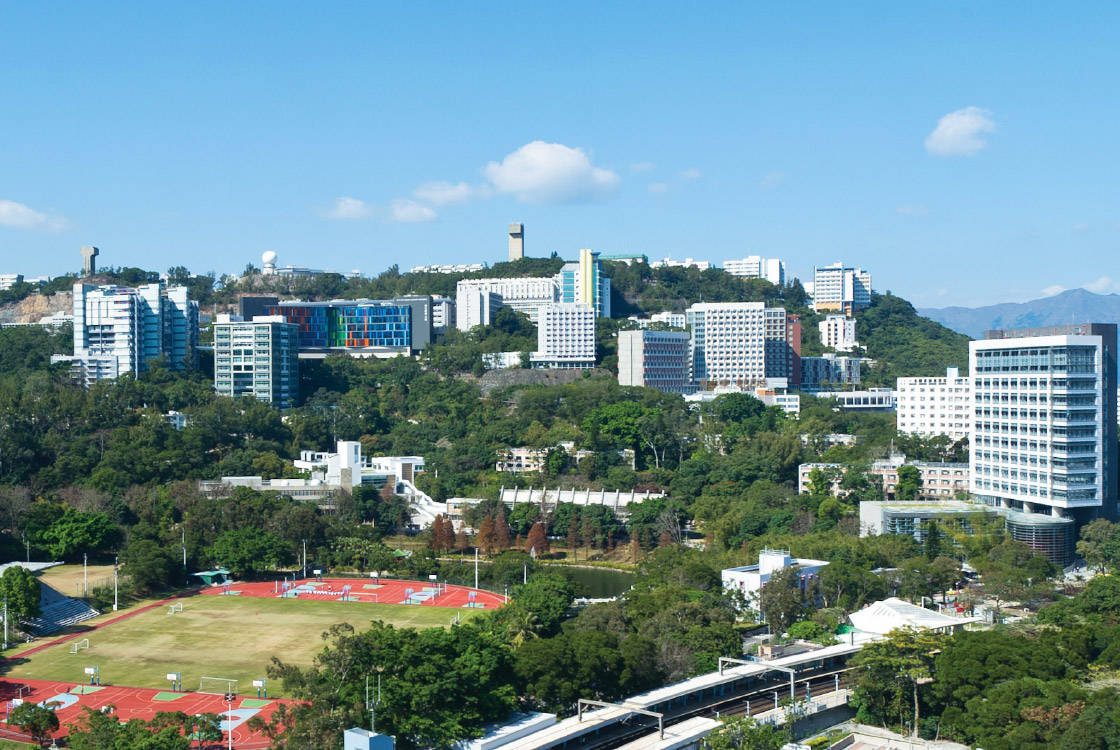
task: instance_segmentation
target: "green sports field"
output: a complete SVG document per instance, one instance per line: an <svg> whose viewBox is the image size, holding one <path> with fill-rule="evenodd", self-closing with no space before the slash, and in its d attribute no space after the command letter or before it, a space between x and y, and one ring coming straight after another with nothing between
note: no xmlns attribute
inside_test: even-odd
<svg viewBox="0 0 1120 750"><path fill-rule="evenodd" d="M71 655L72 640L18 661L3 673L4 677L85 682L84 667L98 666L104 683L161 689L169 688L166 673L181 672L185 689L198 690L200 676L239 679L241 694L252 692L251 680L266 676L265 670L274 655L289 663L307 667L325 644L320 635L334 623L347 622L361 632L375 619L400 627L446 626L457 613L465 621L481 611L388 604L369 604L213 596L197 596L182 600L184 610L170 615L166 605L87 634L91 648ZM269 697L285 697L278 683L270 686Z"/></svg>

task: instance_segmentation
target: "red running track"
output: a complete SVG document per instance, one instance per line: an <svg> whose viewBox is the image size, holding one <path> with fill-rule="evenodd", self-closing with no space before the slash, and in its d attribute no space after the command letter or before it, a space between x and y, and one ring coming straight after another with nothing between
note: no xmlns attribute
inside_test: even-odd
<svg viewBox="0 0 1120 750"><path fill-rule="evenodd" d="M489 591L454 585L442 585L442 592L437 596L424 596L424 588L431 587L430 583L411 581L380 579L375 583L372 579L357 579L329 578L320 580L307 579L294 581L286 597L282 582L235 583L230 586L213 586L202 591L202 595L233 595L245 597L333 600L343 603L406 604L417 606L470 609L472 602L471 594L474 593L473 603L477 609L496 609L506 604L503 596ZM349 592L343 592L343 586L350 586Z"/></svg>
<svg viewBox="0 0 1120 750"><path fill-rule="evenodd" d="M61 727L53 736L57 738L65 736L69 730L68 724L76 723L83 712L83 707L99 710L108 705L114 705L116 714L122 722L134 719L150 720L158 711L181 711L191 715L211 712L222 716L228 709L223 696L198 693L174 693L149 689L103 685L99 689L68 682L0 679L0 711L6 723L0 725L0 737L27 742L31 739L6 724L9 702L18 699L39 703L50 702L63 704L56 711ZM259 701L249 696L238 696L233 703L233 746L245 750L260 750L269 746L269 740L261 734L252 732L245 723L250 716L257 715L267 722L277 705L292 702L272 699ZM157 700L156 695L173 700ZM95 692L84 693L87 689Z"/></svg>

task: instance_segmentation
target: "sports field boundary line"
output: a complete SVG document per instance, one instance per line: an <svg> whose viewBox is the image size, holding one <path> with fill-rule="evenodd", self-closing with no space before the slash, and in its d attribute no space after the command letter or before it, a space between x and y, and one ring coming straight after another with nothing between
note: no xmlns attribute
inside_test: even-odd
<svg viewBox="0 0 1120 750"><path fill-rule="evenodd" d="M39 653L49 648L80 638L88 638L90 633L160 607L166 606L172 602L198 595L199 591L192 591L176 595L144 606L92 626L88 629L62 636L24 651L5 657L0 657L0 663L19 659Z"/></svg>

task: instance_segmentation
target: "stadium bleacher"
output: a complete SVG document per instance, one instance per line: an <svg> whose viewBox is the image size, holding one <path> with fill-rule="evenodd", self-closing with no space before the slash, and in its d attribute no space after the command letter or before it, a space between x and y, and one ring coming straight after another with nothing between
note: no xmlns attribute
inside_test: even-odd
<svg viewBox="0 0 1120 750"><path fill-rule="evenodd" d="M45 584L41 584L40 599L41 616L24 621L25 627L38 637L51 634L99 615L99 611L79 600L65 596L56 590Z"/></svg>

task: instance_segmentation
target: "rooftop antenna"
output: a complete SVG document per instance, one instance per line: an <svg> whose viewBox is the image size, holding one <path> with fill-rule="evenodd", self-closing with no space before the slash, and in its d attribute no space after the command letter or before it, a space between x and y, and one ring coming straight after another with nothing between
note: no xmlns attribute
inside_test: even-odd
<svg viewBox="0 0 1120 750"><path fill-rule="evenodd" d="M371 713L371 732L375 734L375 715L376 707L381 703L381 675L378 673L377 684L377 694L376 699L371 699L371 693L368 674L366 678L366 689L365 708Z"/></svg>

